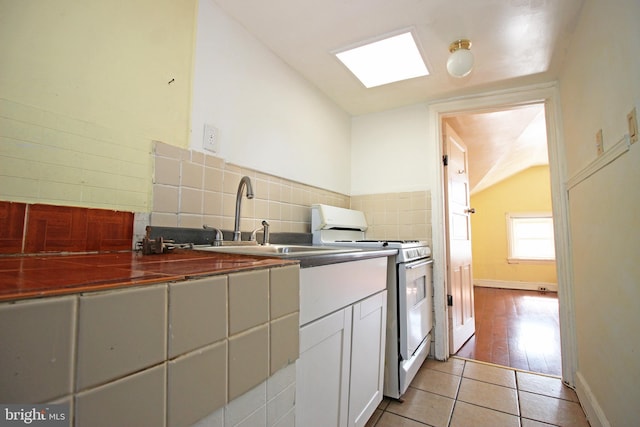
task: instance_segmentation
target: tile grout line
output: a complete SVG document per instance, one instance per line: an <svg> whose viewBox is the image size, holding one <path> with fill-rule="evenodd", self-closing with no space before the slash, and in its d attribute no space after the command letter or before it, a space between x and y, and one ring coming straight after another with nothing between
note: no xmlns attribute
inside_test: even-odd
<svg viewBox="0 0 640 427"><path fill-rule="evenodd" d="M460 356L452 356L452 358L457 358L469 362L471 362L499 368L512 370L515 372L519 372L551 378L558 379L562 380L561 376L556 375L537 372L508 366L500 365L495 363L478 360L473 359Z"/></svg>
<svg viewBox="0 0 640 427"><path fill-rule="evenodd" d="M480 405L459 400L460 391L462 384L462 380L466 378L471 380L475 379L464 377L465 373L468 367L467 362L470 361L463 358L455 357L463 362L462 369L459 376L450 372L446 372L436 369L428 368L434 371L445 373L454 376L459 377L459 382L454 398L438 393L421 389L417 387L410 386L411 388L444 397L447 397L453 400L453 406L447 422L446 427L451 427L453 419L453 414L456 408L457 402L463 402L478 408L486 409L502 413L516 417L521 427L523 419L541 422L541 421L523 416L522 411L521 393L520 386L520 379L517 372L545 377L557 379L555 376L526 371L485 362L471 361L489 366L493 366L506 371L513 372L517 399L517 405L518 415L485 406ZM391 399L384 408L381 415L373 426L377 426L386 411L393 415L422 424L427 425L423 421L414 419L405 415L396 413L388 410ZM573 401L559 397L548 396L542 393L530 392L530 393L538 395L571 402ZM485 381L474 380L478 381L506 388L511 388Z"/></svg>
<svg viewBox="0 0 640 427"><path fill-rule="evenodd" d="M520 395L519 382L519 376L517 375L517 371L514 370L516 393L518 409L518 414L520 425L522 425L522 408Z"/></svg>
<svg viewBox="0 0 640 427"><path fill-rule="evenodd" d="M467 362L468 361L464 360L462 370L460 374L460 378L454 399L454 401L452 409L450 414L449 415L449 419L447 423L447 427L450 427L453 419L453 414L456 408L456 405L458 401L458 398L462 384L462 381L464 377L464 373L467 366Z"/></svg>
<svg viewBox="0 0 640 427"><path fill-rule="evenodd" d="M482 364L513 372L514 378L515 388L518 405L518 414L514 414L497 409L468 402L464 403L480 408L498 412L508 415L515 416L518 420L519 427L522 425L522 415L520 405L520 397L516 372L514 368L502 366L491 363L481 362ZM467 379L493 385L508 389L511 388L490 382L473 379L474 378L464 377L464 373L467 367L468 360L465 361L461 377L461 381L455 398L454 409L455 411L455 405L458 401L458 397L460 390L462 379L467 378ZM452 410L451 418L448 425L450 427L453 414Z"/></svg>

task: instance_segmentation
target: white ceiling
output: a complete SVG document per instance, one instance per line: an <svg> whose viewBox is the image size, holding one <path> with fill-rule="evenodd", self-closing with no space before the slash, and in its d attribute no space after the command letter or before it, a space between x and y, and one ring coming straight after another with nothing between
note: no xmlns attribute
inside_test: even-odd
<svg viewBox="0 0 640 427"><path fill-rule="evenodd" d="M561 67L569 37L575 26L583 0L263 0L213 0L223 9L276 54L350 114L355 116L453 96L555 80ZM535 126L544 126L544 114L529 109L497 115L476 115L458 119L454 127L468 144L472 163L475 185L484 186L506 172L525 169L522 159L542 157L540 147L525 155L529 134L545 134ZM413 30L431 74L427 76L367 89L339 62L331 52L408 28ZM462 80L450 77L445 70L449 44L460 38L470 38L475 59L474 71ZM490 136L499 127L500 136ZM510 150L520 154L510 157ZM506 141L508 134L515 140ZM473 138L481 133L486 137Z"/></svg>
<svg viewBox="0 0 640 427"><path fill-rule="evenodd" d="M215 0L217 4L280 57L353 116L425 101L495 85L502 86L512 79L524 78L548 81L555 77L562 58L568 34L573 28L582 0L268 0ZM333 55L332 51L363 42L405 28L414 28L431 75L367 90ZM446 63L450 43L460 38L471 39L476 66L471 75L462 79L454 79L446 73Z"/></svg>

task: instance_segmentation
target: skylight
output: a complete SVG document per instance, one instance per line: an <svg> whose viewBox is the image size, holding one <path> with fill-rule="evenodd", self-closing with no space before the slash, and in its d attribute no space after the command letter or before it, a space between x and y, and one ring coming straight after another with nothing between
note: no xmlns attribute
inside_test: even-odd
<svg viewBox="0 0 640 427"><path fill-rule="evenodd" d="M400 34L355 48L335 53L339 60L363 83L365 87L370 88L390 83L422 76L428 75L429 73L411 32Z"/></svg>

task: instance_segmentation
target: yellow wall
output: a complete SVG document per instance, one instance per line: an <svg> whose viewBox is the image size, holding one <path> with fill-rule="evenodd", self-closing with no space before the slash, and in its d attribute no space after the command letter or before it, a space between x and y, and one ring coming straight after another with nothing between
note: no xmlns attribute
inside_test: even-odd
<svg viewBox="0 0 640 427"><path fill-rule="evenodd" d="M188 142L196 0L138 0L127 2L88 0L79 2L70 0L34 0L26 1L0 0L0 103L0 199L5 200L103 207L148 212L151 190L151 140L159 140L185 147Z"/></svg>
<svg viewBox="0 0 640 427"><path fill-rule="evenodd" d="M538 166L526 170L476 194L471 197L471 205L477 212L471 217L472 235L473 273L475 279L516 282L557 283L555 263L532 263L510 264L507 261L508 248L507 241L506 212L551 212L551 202L549 168L545 166Z"/></svg>

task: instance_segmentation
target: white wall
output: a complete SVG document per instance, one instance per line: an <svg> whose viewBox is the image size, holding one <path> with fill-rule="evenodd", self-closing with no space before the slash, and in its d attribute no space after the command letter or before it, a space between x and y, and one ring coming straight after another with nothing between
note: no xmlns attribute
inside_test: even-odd
<svg viewBox="0 0 640 427"><path fill-rule="evenodd" d="M211 0L201 0L199 4L197 28L191 136L191 147L201 151L204 125L208 123L218 128L221 146L219 155L229 162L300 182L347 194L350 189L350 117L313 86L305 80L226 14Z"/></svg>
<svg viewBox="0 0 640 427"><path fill-rule="evenodd" d="M185 147L188 136L194 28L197 1L143 0L118 4L97 0L21 1L1 0L0 5L0 147L0 199L4 200L108 208L132 211L150 211L151 161L149 154L152 139Z"/></svg>
<svg viewBox="0 0 640 427"><path fill-rule="evenodd" d="M640 253L640 143L635 143L627 153L569 191L571 234L573 253L574 294L578 360L577 389L583 405L592 418L591 425L619 426L636 425L640 416L640 342L637 334L640 323L640 265L637 258ZM635 106L640 110L640 3L636 0L619 0L611 2L586 0L560 83L568 175L569 179L596 158L595 134L598 129L603 128L605 151L627 132L626 114Z"/></svg>
<svg viewBox="0 0 640 427"><path fill-rule="evenodd" d="M433 184L434 159L428 141L427 107L421 103L412 106L356 117L352 121L351 144L351 195L357 195L412 191L430 189Z"/></svg>

